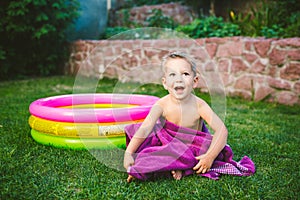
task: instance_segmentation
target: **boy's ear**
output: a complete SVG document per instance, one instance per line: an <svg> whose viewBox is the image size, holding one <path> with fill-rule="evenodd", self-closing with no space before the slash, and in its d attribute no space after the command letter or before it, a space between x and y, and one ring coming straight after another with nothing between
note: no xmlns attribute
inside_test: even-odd
<svg viewBox="0 0 300 200"><path fill-rule="evenodd" d="M165 77L162 77L162 82L164 89L166 89L167 91L166 81Z"/></svg>
<svg viewBox="0 0 300 200"><path fill-rule="evenodd" d="M193 82L194 80L193 87L194 88L196 88L198 85L199 79L199 75L197 75L195 76Z"/></svg>

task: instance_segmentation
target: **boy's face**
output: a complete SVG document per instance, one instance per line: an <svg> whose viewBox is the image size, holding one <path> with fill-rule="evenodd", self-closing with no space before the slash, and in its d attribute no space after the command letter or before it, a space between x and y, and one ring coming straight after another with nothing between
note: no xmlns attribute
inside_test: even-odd
<svg viewBox="0 0 300 200"><path fill-rule="evenodd" d="M165 71L163 79L162 77L162 82L165 89L167 89L172 96L179 100L182 100L189 96L192 92L193 88L197 86L198 81L198 77L194 76L194 72L192 71L191 66L185 59L181 58L171 58L166 62L165 67Z"/></svg>

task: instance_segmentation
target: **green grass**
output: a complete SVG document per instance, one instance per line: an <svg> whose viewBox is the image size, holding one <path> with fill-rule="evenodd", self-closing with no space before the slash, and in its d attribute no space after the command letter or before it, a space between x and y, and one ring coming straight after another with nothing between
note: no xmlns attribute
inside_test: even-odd
<svg viewBox="0 0 300 200"><path fill-rule="evenodd" d="M300 107L296 105L292 107L274 104L247 102L239 99L227 98L227 114L225 122L229 131L228 141L235 154L235 160L240 160L245 154L253 159L258 169L254 176L246 177L222 176L218 182L205 178L194 176L185 177L180 181L165 179L155 181L126 183L126 173L108 167L101 163L88 151L79 151L55 148L38 144L30 137L30 128L27 121L30 114L28 110L29 104L36 99L49 96L72 93L74 81L73 77L50 77L0 83L0 108L1 112L0 119L0 157L0 174L0 199L300 199L299 148L300 123L299 119ZM133 91L151 95L162 96L166 93L161 86L153 85L141 85L133 84L121 84L118 91ZM117 81L106 79L100 82L96 92L112 92ZM209 96L201 94L205 100L209 101ZM122 158L116 157L120 162Z"/></svg>

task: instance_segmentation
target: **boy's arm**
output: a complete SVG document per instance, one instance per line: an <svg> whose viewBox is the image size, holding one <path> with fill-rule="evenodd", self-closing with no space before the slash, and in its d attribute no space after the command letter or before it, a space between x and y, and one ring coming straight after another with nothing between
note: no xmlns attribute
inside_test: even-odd
<svg viewBox="0 0 300 200"><path fill-rule="evenodd" d="M131 165L133 164L132 154L135 153L138 148L143 142L150 133L155 125L155 124L161 115L162 115L163 111L162 107L158 104L156 103L151 109L149 113L145 119L144 120L140 127L134 135L126 149L124 159L124 166L126 169Z"/></svg>
<svg viewBox="0 0 300 200"><path fill-rule="evenodd" d="M227 142L228 131L221 119L216 115L207 103L203 101L203 102L200 103L199 109L199 113L200 115L208 124L214 131L213 139L209 148L205 154L199 156L195 158L199 160L199 162L194 168L197 172L198 173L203 173L207 172L210 168L213 162L218 155L222 150L226 144Z"/></svg>

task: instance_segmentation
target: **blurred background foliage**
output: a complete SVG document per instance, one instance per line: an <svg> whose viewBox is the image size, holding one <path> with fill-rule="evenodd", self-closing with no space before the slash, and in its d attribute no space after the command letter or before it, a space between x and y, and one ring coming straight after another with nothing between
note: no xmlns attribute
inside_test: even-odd
<svg viewBox="0 0 300 200"><path fill-rule="evenodd" d="M174 2L178 2L189 7L193 10L194 21L189 24L185 25L176 24L173 19L167 16L163 16L162 12L153 12L153 16L148 21L149 26L168 28L183 32L193 38L202 37L222 37L233 36L268 37L266 38L274 37L279 38L296 37L300 37L300 5L299 0L287 0L283 1L279 0L265 0L261 1L255 0L246 0L242 1L230 0L222 1L224 0L149 0L151 1L143 0L120 0L118 4L120 6L116 9L124 13L123 23L126 26L119 27L110 22L105 34L101 38L108 38L114 34L118 33L118 30L122 31L132 28L138 28L142 26L131 21L129 17L130 9L135 6L152 5Z"/></svg>
<svg viewBox="0 0 300 200"><path fill-rule="evenodd" d="M66 40L65 31L73 22L77 15L78 4L77 0L18 0L0 1L0 33L1 37L0 42L0 80L19 78L26 76L36 76L58 74L62 73L63 66L69 55L68 44Z"/></svg>
<svg viewBox="0 0 300 200"><path fill-rule="evenodd" d="M123 26L116 26L111 19L108 23L104 34L99 35L99 39L106 39L121 32L134 28L139 28L145 26L135 22L130 19L130 9L137 6L163 4L162 3L178 2L191 8L195 20L188 24L183 25L177 23L170 17L163 14L161 10L157 9L152 9L152 15L147 18L147 26L167 28L182 32L193 38L206 37L224 37L231 36L270 37L283 38L300 36L300 5L299 0L265 0L261 1L255 0L246 0L242 1L230 0L126 0L115 0L117 6L111 11L116 12L123 12ZM0 1L0 32L1 36L0 43L0 80L4 80L29 76L53 75L63 73L64 65L69 56L69 49L70 41L67 40L66 34L66 30L73 25L79 15L78 10L80 6L77 0L13 0L9 1ZM111 14L108 17L113 18Z"/></svg>

